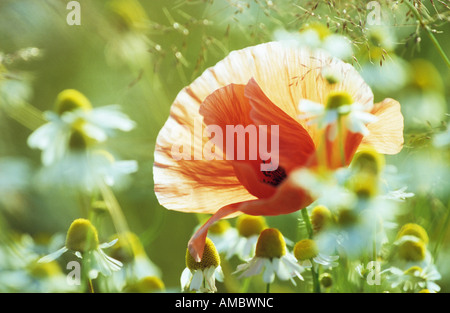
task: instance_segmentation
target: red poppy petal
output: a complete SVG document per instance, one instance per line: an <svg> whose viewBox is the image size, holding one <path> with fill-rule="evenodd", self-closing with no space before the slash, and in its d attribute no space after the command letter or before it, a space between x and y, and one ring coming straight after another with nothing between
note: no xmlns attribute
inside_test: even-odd
<svg viewBox="0 0 450 313"><path fill-rule="evenodd" d="M279 151L278 149L279 163L288 173L296 167L302 166L311 161L311 158L315 151L314 143L310 136L303 126L272 102L264 93L254 78L251 78L245 89L245 94L248 98L252 108L251 113L251 118L259 125L267 125L267 138L271 137L271 126L278 126L279 133L278 140Z"/></svg>

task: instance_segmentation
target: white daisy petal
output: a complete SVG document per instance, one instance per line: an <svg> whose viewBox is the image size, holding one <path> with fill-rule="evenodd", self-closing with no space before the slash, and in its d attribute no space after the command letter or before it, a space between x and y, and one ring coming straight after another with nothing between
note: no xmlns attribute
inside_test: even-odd
<svg viewBox="0 0 450 313"><path fill-rule="evenodd" d="M203 272L199 270L197 270L193 275L190 285L190 290L200 290L201 286L202 287L204 276L203 277Z"/></svg>
<svg viewBox="0 0 450 313"><path fill-rule="evenodd" d="M69 250L65 247L62 248L50 254L43 257L38 260L38 263L46 263L51 262L57 259L63 254Z"/></svg>
<svg viewBox="0 0 450 313"><path fill-rule="evenodd" d="M99 245L99 248L103 249L111 247L118 241L118 238L115 239L108 243L103 243Z"/></svg>
<svg viewBox="0 0 450 313"><path fill-rule="evenodd" d="M275 275L275 267L274 267L272 262L268 259L265 259L264 257L264 265L265 269L263 275L263 281L266 283L271 283L274 281Z"/></svg>
<svg viewBox="0 0 450 313"><path fill-rule="evenodd" d="M193 277L193 276L190 269L186 267L183 271L181 275L180 281L182 290L185 290L189 285Z"/></svg>
<svg viewBox="0 0 450 313"><path fill-rule="evenodd" d="M277 263L275 267L274 265L274 269L276 272L277 277L282 280L287 280L292 277L292 275L288 267L284 261L283 262L283 257L279 259L278 258L274 258L272 263Z"/></svg>

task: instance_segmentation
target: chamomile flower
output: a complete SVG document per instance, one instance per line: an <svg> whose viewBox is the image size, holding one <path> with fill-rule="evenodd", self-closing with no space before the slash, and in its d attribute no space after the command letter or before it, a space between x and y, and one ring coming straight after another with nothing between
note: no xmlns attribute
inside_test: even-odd
<svg viewBox="0 0 450 313"><path fill-rule="evenodd" d="M293 252L295 257L298 261L300 265L306 268L309 268L313 267L313 261L316 265L321 265L326 268L330 268L338 266L338 256L333 256L319 251L319 248L314 240L310 239L303 239L295 244Z"/></svg>
<svg viewBox="0 0 450 313"><path fill-rule="evenodd" d="M297 170L292 174L296 183L300 187L306 190L317 199L317 203L324 206L333 212L336 208L343 207L350 207L355 201L355 195L347 189L344 185L348 175L348 169L341 168L334 172L326 171L314 171L307 169L301 169Z"/></svg>
<svg viewBox="0 0 450 313"><path fill-rule="evenodd" d="M440 286L434 282L441 279L441 275L433 264L430 264L423 268L417 266L413 266L409 268L404 271L396 267L392 267L382 272L384 273L388 272L387 277L388 280L391 284L391 288L395 288L399 287L402 291L409 292L418 292L425 289L432 293L440 291Z"/></svg>
<svg viewBox="0 0 450 313"><path fill-rule="evenodd" d="M41 263L35 262L39 257L38 251L46 250L46 248L52 246L51 241L47 247L36 243L30 235L26 234L15 234L9 242L3 242L0 246L0 262L1 266L0 273L0 292L75 292L75 287L67 284L66 276L57 262Z"/></svg>
<svg viewBox="0 0 450 313"><path fill-rule="evenodd" d="M111 257L119 261L123 264L122 270L113 273L113 280L117 289L120 290L125 286L139 284L139 281L147 277L155 277L157 278L161 276L161 272L157 266L153 263L147 255L139 238L135 233L127 232L117 237L117 243L111 247L110 254Z"/></svg>
<svg viewBox="0 0 450 313"><path fill-rule="evenodd" d="M180 281L182 290L188 289L192 291L207 292L216 292L217 290L215 284L216 278L219 282L223 280L223 273L220 264L220 257L214 244L209 238L206 238L205 245L201 261L197 263L191 255L188 248L186 252L186 267L182 273Z"/></svg>
<svg viewBox="0 0 450 313"><path fill-rule="evenodd" d="M162 292L165 290L165 286L162 280L159 278L155 276L148 276L143 278L138 281L125 286L124 291L124 292L133 293L147 293Z"/></svg>
<svg viewBox="0 0 450 313"><path fill-rule="evenodd" d="M47 263L56 260L63 254L69 251L74 252L75 256L81 259L85 259L86 265L89 269L88 276L91 280L97 278L99 273L101 273L105 276L110 276L114 272L120 270L122 266L121 262L110 257L102 250L113 246L117 241L117 239L107 243L100 244L99 242L97 230L93 224L87 219L80 218L73 221L68 230L64 247L54 252L39 259L37 263Z"/></svg>
<svg viewBox="0 0 450 313"><path fill-rule="evenodd" d="M314 232L317 233L329 227L332 221L332 214L331 212L326 206L322 205L317 205L312 209L310 217L311 219L311 224Z"/></svg>
<svg viewBox="0 0 450 313"><path fill-rule="evenodd" d="M418 266L423 268L433 263L433 259L427 247L429 240L428 234L422 226L414 223L407 223L401 227L397 234L396 240L393 245L393 255L395 258L393 261L393 265L400 268L408 268L414 266Z"/></svg>
<svg viewBox="0 0 450 313"><path fill-rule="evenodd" d="M90 192L96 189L102 184L119 188L126 186L129 180L129 175L136 172L138 168L138 163L134 160L117 160L111 153L106 150L87 146L83 142L84 138L82 133L77 133L76 137L78 137L80 146L73 147L69 153L51 165L40 169L37 174L36 178L41 188L57 186L65 186L71 188Z"/></svg>
<svg viewBox="0 0 450 313"><path fill-rule="evenodd" d="M299 32L295 33L282 30L275 31L275 36L276 40L289 42L297 46L306 46L315 49L321 49L340 59L347 59L351 57L353 53L350 40L344 36L332 33L324 24L317 23L306 24L306 27Z"/></svg>
<svg viewBox="0 0 450 313"><path fill-rule="evenodd" d="M267 228L260 233L257 243L254 257L246 263L239 265L234 273L242 272L239 278L252 276L260 274L264 270L263 277L264 283L272 283L276 277L282 280L290 280L295 285L294 277L304 280L301 274L304 270L296 261L293 255L287 251L285 241L279 230L274 228Z"/></svg>
<svg viewBox="0 0 450 313"><path fill-rule="evenodd" d="M226 258L228 259L235 255L239 257L242 260L247 260L251 258L254 253L258 239L258 237L263 230L267 228L266 219L262 216L254 216L243 214L238 217L236 223L236 229L239 235L232 242L226 254Z"/></svg>
<svg viewBox="0 0 450 313"><path fill-rule="evenodd" d="M119 106L113 105L97 108L93 108L90 102L83 94L76 90L72 89L68 89L58 93L55 112L51 111L47 111L44 115L48 122L37 129L30 135L27 142L30 147L42 150L42 162L46 167L59 160L68 153L71 144L74 139L74 129L81 133L88 141L95 142L103 142L117 130L125 131L129 131L133 129L135 124L128 116L121 112Z"/></svg>
<svg viewBox="0 0 450 313"><path fill-rule="evenodd" d="M341 91L332 91L329 94L325 104L318 103L307 99L301 99L298 106L299 110L304 113L299 116L299 118L308 120L306 124L310 125L316 123L320 129L326 128L327 126L331 126L328 136L328 140L334 140L338 133L338 120L342 119L345 126L348 130L354 133L359 133L366 137L369 133L369 131L365 124L374 122L377 120L376 116L368 112L373 108L368 104L364 105L353 101L352 97L348 93Z"/></svg>
<svg viewBox="0 0 450 313"><path fill-rule="evenodd" d="M236 228L232 227L228 220L219 220L213 224L210 228L208 236L213 242L219 254L224 253L228 258L232 256L236 251L235 247L240 238L238 230Z"/></svg>

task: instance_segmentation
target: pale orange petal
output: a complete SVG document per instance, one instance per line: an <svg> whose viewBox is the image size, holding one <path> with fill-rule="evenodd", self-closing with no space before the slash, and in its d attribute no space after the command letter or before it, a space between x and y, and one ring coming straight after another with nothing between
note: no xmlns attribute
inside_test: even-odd
<svg viewBox="0 0 450 313"><path fill-rule="evenodd" d="M170 117L158 136L154 156L154 163L153 172L155 193L159 203L167 209L187 212L208 213L214 213L219 208L228 204L255 198L245 188L237 178L232 165L227 160L219 160L209 161L204 159L200 160L175 160L172 156L171 150L174 143L187 145L193 141L194 133L187 125L185 129Z"/></svg>
<svg viewBox="0 0 450 313"><path fill-rule="evenodd" d="M362 144L367 144L373 146L379 153L386 154L396 154L401 151L404 142L403 135L404 119L400 107L400 103L392 99L388 98L377 104L376 103L371 113L378 117L377 121L366 125L370 132L369 135L363 138Z"/></svg>

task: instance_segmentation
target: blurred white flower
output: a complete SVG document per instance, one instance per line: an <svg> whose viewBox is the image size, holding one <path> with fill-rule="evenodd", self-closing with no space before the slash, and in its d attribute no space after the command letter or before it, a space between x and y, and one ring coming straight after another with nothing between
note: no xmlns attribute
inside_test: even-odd
<svg viewBox="0 0 450 313"><path fill-rule="evenodd" d="M105 150L91 150L86 151L76 151L66 155L49 166L41 168L36 177L39 187L43 188L55 186L74 188L85 191L90 192L97 189L100 185L104 183L109 186L113 186L117 188L125 186L128 181L128 175L136 172L138 168L138 163L134 160L116 160L110 153Z"/></svg>
<svg viewBox="0 0 450 313"><path fill-rule="evenodd" d="M321 264L325 268L332 268L338 266L338 262L336 262L339 258L339 256L330 254L324 251L320 251L318 246L314 240L310 239L303 239L296 243L294 247L294 255L298 262L302 267L309 268L316 267Z"/></svg>
<svg viewBox="0 0 450 313"><path fill-rule="evenodd" d="M298 46L306 46L315 49L322 49L326 51L337 58L345 60L350 58L353 54L351 42L347 37L337 34L332 33L325 25L319 24L310 24L303 30L299 32L290 32L283 29L277 30L274 34L275 40Z"/></svg>
<svg viewBox="0 0 450 313"><path fill-rule="evenodd" d="M409 268L404 271L399 268L395 267L391 267L386 270L382 271L382 275L383 274L387 273L387 279L391 284L391 288L395 288L399 287L402 291L407 292L419 292L425 289L426 290L432 293L439 292L441 289L439 285L434 282L441 279L441 275L438 271L435 265L431 264L423 268L415 266Z"/></svg>
<svg viewBox="0 0 450 313"><path fill-rule="evenodd" d="M60 116L53 112L45 112L45 116L48 122L33 132L29 137L27 142L30 147L42 150L42 161L45 166L50 165L64 157L69 152L70 144L70 139L73 133L74 128L83 133L84 136L96 142L103 142L109 137L113 135L115 130L128 131L134 129L135 123L127 117L124 113L120 112L120 107L116 105L111 105L86 111L80 108L70 111L63 112Z"/></svg>
<svg viewBox="0 0 450 313"><path fill-rule="evenodd" d="M343 119L343 124L346 128L354 133L359 133L366 137L370 132L365 125L376 121L377 117L370 113L371 108L369 105L365 105L358 103L353 103L349 98L347 102L341 94L333 94L331 97L339 98L340 103L329 105L330 101L326 105L306 99L301 99L298 106L299 110L304 113L299 116L300 119L308 119L307 124L309 125L317 123L318 127L322 129L328 126L332 126L329 135L329 139L334 140L338 133L338 120ZM329 95L329 100L333 101Z"/></svg>
<svg viewBox="0 0 450 313"><path fill-rule="evenodd" d="M120 261L108 256L103 250L104 249L112 247L118 240L116 239L108 243L99 244L98 239L98 234L96 229L89 220L80 218L73 221L67 233L65 246L56 251L38 259L38 263L49 263L59 258L65 253L69 251L73 252L76 257L83 260L83 265L87 266L88 270L88 276L91 280L97 278L99 273L101 273L105 276L110 276L112 273L121 269L123 265Z"/></svg>
<svg viewBox="0 0 450 313"><path fill-rule="evenodd" d="M349 174L347 169L339 169L333 172L316 172L306 169L299 169L290 174L298 186L307 191L316 199L316 202L327 207L332 211L340 207L350 207L356 202L356 195L343 186Z"/></svg>
<svg viewBox="0 0 450 313"><path fill-rule="evenodd" d="M17 239L7 243L0 245L0 262L1 266L0 273L0 292L19 292L23 293L30 292L36 293L49 292L76 292L76 286L72 286L67 284L66 276L63 272L58 263L52 262L41 264L36 261L39 257L38 251L49 249L56 240L51 240L48 246L39 245L27 234L23 234Z"/></svg>
<svg viewBox="0 0 450 313"><path fill-rule="evenodd" d="M112 277L105 282L107 284L111 284L117 291L121 291L125 287L131 283L132 284L148 277L161 277L161 271L150 259L146 253L144 248L138 236L131 232L127 232L118 237L118 242L110 249L110 256L123 264L123 267L121 271L117 271L113 273Z"/></svg>
<svg viewBox="0 0 450 313"><path fill-rule="evenodd" d="M445 131L434 135L433 142L434 146L438 148L450 146L450 124L447 124L447 128Z"/></svg>
<svg viewBox="0 0 450 313"><path fill-rule="evenodd" d="M117 186L127 175L137 171L137 162L132 160L126 161L120 161L115 159L112 154L103 149L99 148L99 143L103 143L117 131L131 131L136 124L121 112L119 105L112 105L93 109L87 97L75 90L69 89L61 92L57 97L56 112L44 112L48 122L40 127L29 136L28 143L30 147L42 150L42 161L44 166L38 175L39 186L59 184L71 187L79 187L84 190L91 191L103 183L112 186Z"/></svg>

